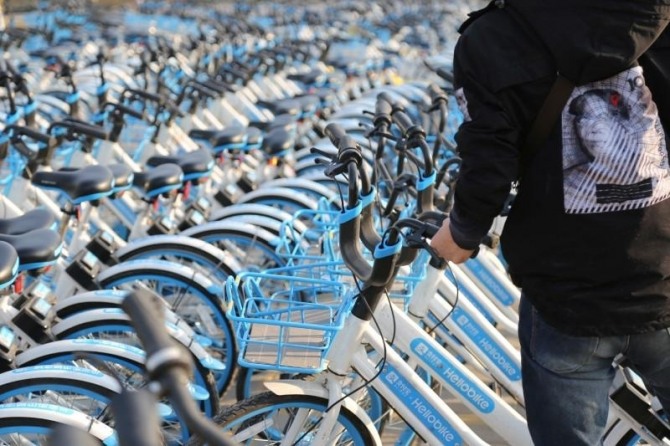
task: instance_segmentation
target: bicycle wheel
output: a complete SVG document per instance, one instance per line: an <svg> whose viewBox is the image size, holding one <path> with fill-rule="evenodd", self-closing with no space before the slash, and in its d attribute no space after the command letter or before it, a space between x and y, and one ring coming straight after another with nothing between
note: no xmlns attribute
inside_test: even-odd
<svg viewBox="0 0 670 446"><path fill-rule="evenodd" d="M252 192L245 194L237 203L252 203L263 204L271 206L294 215L297 211L304 210L318 210L318 202L314 199L291 189L279 187L268 189L258 189Z"/></svg>
<svg viewBox="0 0 670 446"><path fill-rule="evenodd" d="M148 259L128 261L111 267L100 273L98 282L102 288L114 288L128 290L141 286L155 292L167 302L172 311L184 319L197 332L213 342L207 349L212 356L224 364L225 370L215 373L219 395L223 395L228 388L235 372L236 365L234 359L238 353L232 327L226 315L220 298L223 294L223 290L205 276L186 266L165 261Z"/></svg>
<svg viewBox="0 0 670 446"><path fill-rule="evenodd" d="M134 347L116 342L94 339L77 339L73 340L62 340L35 346L16 356L16 363L19 367L65 365L72 365L97 370L96 364L87 359L82 359L83 353L88 357L95 357L98 361L102 361L123 384L133 388L140 388L146 386L145 368L144 367L145 355L143 351ZM184 444L190 436L185 424L173 414L165 414L162 420L162 431L166 437L171 439L171 444ZM193 392L201 401L201 408L205 413L212 412L213 407L206 395L200 395L203 389L201 386L193 386ZM165 401L168 408L169 403Z"/></svg>
<svg viewBox="0 0 670 446"><path fill-rule="evenodd" d="M224 409L214 420L221 429L234 435L235 440L246 445L264 444L277 444L308 445L312 443L324 411L328 406L328 399L306 395L277 395L271 392L265 392ZM346 408L342 407L328 445L346 445L367 446L375 443L370 432L363 422ZM205 444L199 438L193 437L187 445L194 446ZM289 440L284 436L292 428L297 434ZM304 423L299 427L292 424L299 421Z"/></svg>
<svg viewBox="0 0 670 446"><path fill-rule="evenodd" d="M303 375L295 375L269 370L256 370L245 367L239 367L236 379L235 395L238 402L242 402L259 393L259 383L278 380L310 378ZM382 431L388 418L388 405L382 397L377 392L372 389L368 388L363 397L356 401L367 413L368 415L375 424L375 428L380 432Z"/></svg>
<svg viewBox="0 0 670 446"><path fill-rule="evenodd" d="M324 200L332 206L333 210L341 210L339 199L339 195L334 191L316 182L303 178L286 178L282 179L278 179L266 182L260 185L260 189L287 188L287 189L302 193L315 200Z"/></svg>
<svg viewBox="0 0 670 446"><path fill-rule="evenodd" d="M55 404L82 412L107 424L113 420L107 408L112 398L121 391L121 386L115 379L99 371L87 368L74 366L58 365L48 365L23 367L0 374L0 402L4 404L18 402L37 402L49 404Z"/></svg>
<svg viewBox="0 0 670 446"><path fill-rule="evenodd" d="M193 227L185 230L181 234L211 243L223 250L230 252L245 271L260 271L285 265L285 260L276 251L276 247L280 245L281 239L268 231L254 225L238 221L229 221L223 220Z"/></svg>
<svg viewBox="0 0 670 446"><path fill-rule="evenodd" d="M75 339L102 339L141 348L142 345L136 334L128 316L120 308L108 308L104 309L96 309L78 313L55 324L52 329L53 334L58 340ZM194 364L194 382L205 389L209 394L206 404L203 408L205 413L213 415L218 412L219 408L218 390L214 374L207 365L211 358L204 348L191 337L186 335L176 327L166 324L166 329L172 337L189 350Z"/></svg>
<svg viewBox="0 0 670 446"><path fill-rule="evenodd" d="M157 235L134 240L115 252L116 258L121 261L144 259L158 259L186 265L223 284L228 276L235 275L241 271L241 267L231 254L201 240L179 235Z"/></svg>
<svg viewBox="0 0 670 446"><path fill-rule="evenodd" d="M39 403L11 403L0 405L0 445L17 446L47 445L49 432L58 424L64 424L87 432L100 441L100 445L115 446L119 443L113 429L83 413L56 405Z"/></svg>

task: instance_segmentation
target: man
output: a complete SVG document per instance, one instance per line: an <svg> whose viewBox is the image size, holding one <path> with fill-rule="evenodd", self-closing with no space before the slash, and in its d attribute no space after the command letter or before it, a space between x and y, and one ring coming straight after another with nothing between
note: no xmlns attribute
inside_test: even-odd
<svg viewBox="0 0 670 446"><path fill-rule="evenodd" d="M607 418L609 389L614 375L612 359L623 353L668 411L670 406L670 199L670 170L668 159L670 128L670 31L664 31L670 17L670 0L497 0L465 22L454 55L455 89L465 118L456 138L463 162L456 187L454 209L431 243L443 258L458 263L467 260L504 205L512 182L519 181L519 191L503 232L501 244L513 280L522 290L519 328L527 418L533 441L538 445L599 445ZM521 148L558 74L576 85L550 131L532 151Z"/></svg>

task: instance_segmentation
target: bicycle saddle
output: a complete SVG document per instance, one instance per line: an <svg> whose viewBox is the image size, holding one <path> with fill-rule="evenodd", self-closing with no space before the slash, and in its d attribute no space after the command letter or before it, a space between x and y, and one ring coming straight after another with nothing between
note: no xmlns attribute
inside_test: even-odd
<svg viewBox="0 0 670 446"><path fill-rule="evenodd" d="M293 147L295 142L293 137L283 128L272 129L264 138L263 143L263 150L270 155L279 156Z"/></svg>
<svg viewBox="0 0 670 446"><path fill-rule="evenodd" d="M246 130L243 128L228 128L223 130L208 130L194 129L189 132L189 136L194 139L208 140L216 153L227 149L242 149L246 144Z"/></svg>
<svg viewBox="0 0 670 446"><path fill-rule="evenodd" d="M321 104L321 101L319 97L315 95L307 94L309 95L298 96L291 99L295 101L300 105L302 114L314 114Z"/></svg>
<svg viewBox="0 0 670 446"><path fill-rule="evenodd" d="M132 185L134 173L130 167L125 164L118 163L105 166L110 170L113 176L114 180L114 192L117 193L129 189Z"/></svg>
<svg viewBox="0 0 670 446"><path fill-rule="evenodd" d="M148 198L152 198L164 193L180 188L183 182L183 170L176 164L168 163L156 167L148 171L134 173L133 185L141 190L144 195Z"/></svg>
<svg viewBox="0 0 670 446"><path fill-rule="evenodd" d="M17 276L19 265L19 258L17 252L10 244L4 242L0 242L0 289L5 288L13 283Z"/></svg>
<svg viewBox="0 0 670 446"><path fill-rule="evenodd" d="M29 211L22 215L14 218L4 219L0 219L0 234L16 235L21 234L39 229L48 229L55 225L56 219L55 217L48 209L38 208Z"/></svg>
<svg viewBox="0 0 670 446"><path fill-rule="evenodd" d="M260 149L263 141L263 134L261 130L253 127L246 128L247 140L247 149Z"/></svg>
<svg viewBox="0 0 670 446"><path fill-rule="evenodd" d="M112 173L109 169L103 166L93 165L74 170L61 170L52 172L40 171L34 174L31 181L34 185L47 189L57 190L63 192L71 203L76 204L99 199L109 195L113 192L114 180Z"/></svg>
<svg viewBox="0 0 670 446"><path fill-rule="evenodd" d="M296 117L289 115L285 114L277 116L271 121L253 121L249 123L250 127L256 128L266 132L276 128L282 128L286 130L286 131L290 131L296 128Z"/></svg>
<svg viewBox="0 0 670 446"><path fill-rule="evenodd" d="M308 85L314 84L325 80L325 73L318 69L314 69L305 73L301 73L289 74L287 77L288 79L302 83Z"/></svg>
<svg viewBox="0 0 670 446"><path fill-rule="evenodd" d="M214 166L214 161L209 151L205 149L199 149L195 151L184 153L177 156L152 156L147 161L147 165L152 166L157 166L167 164L176 164L181 168L184 175L183 181L194 180L209 174L212 170Z"/></svg>
<svg viewBox="0 0 670 446"><path fill-rule="evenodd" d="M22 271L42 268L55 262L60 256L62 249L62 243L59 233L53 230L47 229L40 229L18 235L12 235L0 234L0 241L11 245L15 250L20 261L20 270Z"/></svg>
<svg viewBox="0 0 670 446"><path fill-rule="evenodd" d="M268 108L274 115L288 114L289 115L298 117L302 112L302 103L296 100L292 99L280 99L271 102L265 101L258 101L258 105Z"/></svg>
<svg viewBox="0 0 670 446"><path fill-rule="evenodd" d="M331 104L335 102L337 98L336 94L332 89L325 87L321 88L310 90L310 95L318 98L322 104Z"/></svg>

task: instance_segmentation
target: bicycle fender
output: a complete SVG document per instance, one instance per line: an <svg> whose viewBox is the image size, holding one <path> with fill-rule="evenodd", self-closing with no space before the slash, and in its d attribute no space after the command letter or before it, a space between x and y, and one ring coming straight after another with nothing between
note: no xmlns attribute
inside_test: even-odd
<svg viewBox="0 0 670 446"><path fill-rule="evenodd" d="M268 390L277 395L297 395L295 394L317 397L327 400L329 399L328 390L318 383L302 381L303 380L284 380L280 381L272 381L263 383ZM363 408L350 398L345 398L342 403L345 407L348 410L361 420L370 433L376 446L382 446L381 439L377 431L374 427L374 423L370 418Z"/></svg>
<svg viewBox="0 0 670 446"><path fill-rule="evenodd" d="M221 262L226 264L232 271L241 271L242 269L239 263L231 254L216 247L211 244L199 239L181 235L169 235L156 235L133 240L117 250L114 254L121 260L131 257L138 251L142 251L148 247L161 246L168 250L172 246L187 246L202 251L204 255L216 262Z"/></svg>

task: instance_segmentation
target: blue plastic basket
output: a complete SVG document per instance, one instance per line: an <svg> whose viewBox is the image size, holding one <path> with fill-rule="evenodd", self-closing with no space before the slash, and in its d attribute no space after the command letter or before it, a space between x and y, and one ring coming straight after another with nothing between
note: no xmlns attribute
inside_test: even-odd
<svg viewBox="0 0 670 446"><path fill-rule="evenodd" d="M353 294L352 290L342 282L324 279L277 274L242 273L235 280L230 276L226 282L225 291L229 318L234 324L239 349L238 362L242 366L258 369L269 369L289 373L316 373L326 368L326 357L336 333L342 328L345 316L350 312ZM267 288L276 289L271 294ZM278 282L284 286L277 287Z"/></svg>

